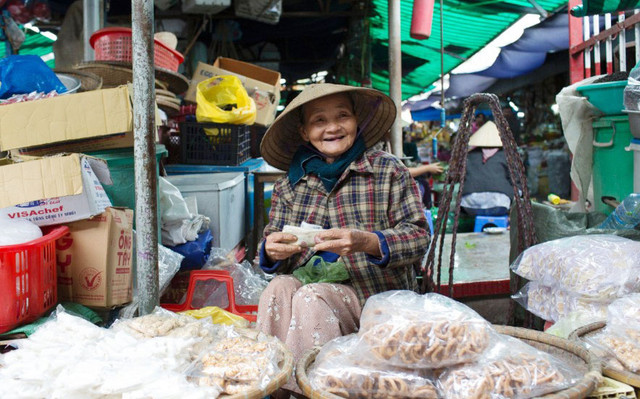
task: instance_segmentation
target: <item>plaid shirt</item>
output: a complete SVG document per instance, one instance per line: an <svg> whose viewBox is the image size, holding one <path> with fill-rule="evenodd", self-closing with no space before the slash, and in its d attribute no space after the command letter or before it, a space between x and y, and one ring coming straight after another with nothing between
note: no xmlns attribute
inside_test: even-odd
<svg viewBox="0 0 640 399"><path fill-rule="evenodd" d="M274 232L282 231L284 224L299 226L302 221L328 228L350 228L373 232L377 231L385 237L389 250L389 260L386 266L378 266L375 258L363 253L356 253L343 257L350 275L351 283L362 303L370 296L385 291L397 289L417 290L415 270L427 249L429 236L417 186L407 170L398 159L387 153L371 148L347 168L332 191L328 193L319 178L312 174L305 176L292 188L287 176L276 182L273 190L269 224L265 227L264 237ZM287 274L306 263L316 252L310 247L282 262L277 272Z"/></svg>

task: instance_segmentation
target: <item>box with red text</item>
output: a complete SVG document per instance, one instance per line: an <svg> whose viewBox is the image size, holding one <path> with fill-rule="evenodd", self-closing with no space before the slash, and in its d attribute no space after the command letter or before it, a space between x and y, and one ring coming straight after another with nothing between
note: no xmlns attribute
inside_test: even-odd
<svg viewBox="0 0 640 399"><path fill-rule="evenodd" d="M101 214L89 219L67 224L70 230L68 234L57 241L56 247L58 284L58 300L76 302L86 306L107 308L127 303L132 300L132 241L133 211L129 209L109 207Z"/></svg>

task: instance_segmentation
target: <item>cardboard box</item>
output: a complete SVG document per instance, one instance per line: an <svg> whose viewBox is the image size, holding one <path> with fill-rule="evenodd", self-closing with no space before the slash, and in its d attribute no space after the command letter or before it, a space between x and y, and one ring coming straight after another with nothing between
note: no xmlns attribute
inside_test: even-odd
<svg viewBox="0 0 640 399"><path fill-rule="evenodd" d="M85 219L103 212L111 203L101 184L112 184L106 161L77 154L68 154L66 155L43 158L0 166L0 215L12 219L27 219L40 226L52 225Z"/></svg>
<svg viewBox="0 0 640 399"><path fill-rule="evenodd" d="M77 152L101 149L129 147L133 145L133 136L132 132L133 128L132 108L128 86L123 86L115 88L91 91L82 93L72 94L34 101L7 105L0 107L0 149L4 151L22 148L39 147L59 143L73 143L77 146L71 149ZM87 139L88 148L81 148L82 141ZM56 151L62 151L59 146ZM70 148L63 148L68 152Z"/></svg>
<svg viewBox="0 0 640 399"><path fill-rule="evenodd" d="M212 66L199 62L193 76L188 90L185 95L185 100L193 102L196 102L196 88L198 83L204 80L217 75L234 75L239 77L248 93L255 101L257 109L257 115L255 123L262 126L268 126L274 121L276 113L280 100L280 92L281 88L280 81L280 73L248 63L228 58L218 57Z"/></svg>
<svg viewBox="0 0 640 399"><path fill-rule="evenodd" d="M121 208L107 208L105 212L90 219L67 224L70 230L68 234L57 241L56 246L58 285L58 300L76 302L86 306L103 307L111 307L132 301L132 242L133 210Z"/></svg>

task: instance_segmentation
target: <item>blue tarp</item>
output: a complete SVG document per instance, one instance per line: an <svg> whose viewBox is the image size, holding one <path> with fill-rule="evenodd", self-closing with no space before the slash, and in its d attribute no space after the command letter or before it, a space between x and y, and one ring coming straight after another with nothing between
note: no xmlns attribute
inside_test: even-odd
<svg viewBox="0 0 640 399"><path fill-rule="evenodd" d="M569 45L568 14L560 13L524 31L523 35L515 42L502 48L500 53L493 65L482 71L466 74L450 74L449 87L446 91L446 99L457 98L464 98L487 89L500 79L506 79L524 75L535 70L544 64L548 53L568 49ZM423 115L430 115L430 113L422 111L432 110L439 114L439 110L432 107L433 102L440 101L440 93L435 93L425 100L410 105L413 120L434 120L432 119L418 119Z"/></svg>

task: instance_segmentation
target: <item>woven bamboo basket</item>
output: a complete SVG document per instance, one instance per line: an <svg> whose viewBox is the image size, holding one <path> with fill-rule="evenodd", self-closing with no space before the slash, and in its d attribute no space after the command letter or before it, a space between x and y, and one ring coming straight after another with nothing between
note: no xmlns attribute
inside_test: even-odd
<svg viewBox="0 0 640 399"><path fill-rule="evenodd" d="M545 399L573 399L584 398L596 388L601 378L599 362L595 356L584 348L574 342L537 331L522 328L494 325L495 329L500 333L517 338L534 347L566 361L581 372L583 376L579 382L569 388L542 396ZM296 365L296 376L298 384L305 395L312 399L344 399L328 392L315 390L311 385L306 371L313 362L319 351L320 347L315 347L305 353Z"/></svg>
<svg viewBox="0 0 640 399"><path fill-rule="evenodd" d="M634 373L630 371L617 369L616 367L609 362L602 360L602 374L615 380L640 388L640 374ZM585 341L583 340L600 332L606 326L606 322L601 321L586 325L575 330L569 335L569 339L580 342ZM597 351L592 350L596 357L600 358L599 353Z"/></svg>
<svg viewBox="0 0 640 399"><path fill-rule="evenodd" d="M218 398L229 399L260 399L271 394L286 383L292 374L293 368L293 355L279 340L278 343L279 348L284 357L279 366L280 370L263 390L259 389L253 389L233 395L222 395Z"/></svg>

